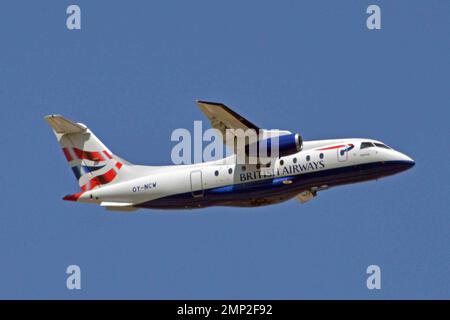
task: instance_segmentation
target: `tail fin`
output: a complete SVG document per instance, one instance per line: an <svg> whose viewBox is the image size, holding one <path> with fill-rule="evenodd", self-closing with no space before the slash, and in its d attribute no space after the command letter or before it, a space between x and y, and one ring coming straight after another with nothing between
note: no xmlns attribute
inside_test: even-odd
<svg viewBox="0 0 450 320"><path fill-rule="evenodd" d="M106 184L112 184L123 180L126 169L126 166L121 159L115 156L85 125L73 122L60 115L49 115L44 117L52 128L67 160L81 188L81 192L64 197L64 200L70 200L75 201L80 197L83 192L94 189Z"/></svg>

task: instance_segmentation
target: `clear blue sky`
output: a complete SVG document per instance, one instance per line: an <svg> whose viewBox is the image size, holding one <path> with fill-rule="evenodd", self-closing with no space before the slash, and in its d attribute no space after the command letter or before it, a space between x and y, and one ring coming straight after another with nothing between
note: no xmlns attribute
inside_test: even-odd
<svg viewBox="0 0 450 320"><path fill-rule="evenodd" d="M3 1L0 22L0 99L2 134L0 225L0 298L370 298L450 298L449 126L450 110L450 1L205 1L58 1ZM87 124L112 151L132 162L157 165L170 164L171 133L174 128L193 128L193 120L206 120L195 104L196 98L224 102L262 127L285 129L301 133L305 139L364 137L379 139L416 159L416 166L405 173L379 181L327 190L305 206L294 200L275 206L247 209L217 207L198 211L142 211L131 215L106 212L99 207L62 201L61 196L77 191L77 184L53 135L42 116L55 112ZM66 30L66 7L75 2L82 9L82 31ZM76 292L65 289L67 265L78 264L82 271L82 290ZM366 27L367 5L379 4L382 11L382 30L370 32ZM369 291L366 287L366 268L375 263L382 269L382 290Z"/></svg>

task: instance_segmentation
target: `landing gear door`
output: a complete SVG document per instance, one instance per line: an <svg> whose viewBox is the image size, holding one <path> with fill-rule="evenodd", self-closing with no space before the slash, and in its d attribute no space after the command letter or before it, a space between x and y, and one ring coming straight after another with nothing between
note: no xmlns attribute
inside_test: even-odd
<svg viewBox="0 0 450 320"><path fill-rule="evenodd" d="M337 148L337 158L339 162L342 162L347 161L348 157L348 148L347 146L343 146L339 148Z"/></svg>
<svg viewBox="0 0 450 320"><path fill-rule="evenodd" d="M191 191L193 197L202 197L204 194L202 179L202 172L199 170L195 171L192 171L190 175Z"/></svg>

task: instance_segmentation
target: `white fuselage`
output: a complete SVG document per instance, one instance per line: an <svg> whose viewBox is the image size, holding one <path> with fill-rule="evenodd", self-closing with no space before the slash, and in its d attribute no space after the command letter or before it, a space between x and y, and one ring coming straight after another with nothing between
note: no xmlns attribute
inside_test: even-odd
<svg viewBox="0 0 450 320"><path fill-rule="evenodd" d="M240 206L254 206L271 204L287 200L306 190L316 191L339 185L375 179L403 171L414 165L414 161L409 157L382 144L381 142L369 139L338 139L330 140L305 141L300 152L274 160L269 167L252 164L240 165L236 163L236 155L221 160L190 165L181 165L154 167L132 166L134 177L122 182L105 186L83 193L78 201L97 203L104 205L121 203L135 207L152 208L197 208L215 205Z"/></svg>

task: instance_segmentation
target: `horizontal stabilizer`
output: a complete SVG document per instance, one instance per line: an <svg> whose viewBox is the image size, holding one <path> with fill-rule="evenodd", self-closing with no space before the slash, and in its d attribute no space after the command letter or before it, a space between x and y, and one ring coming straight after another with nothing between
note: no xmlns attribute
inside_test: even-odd
<svg viewBox="0 0 450 320"><path fill-rule="evenodd" d="M47 115L49 116L45 116L45 119L53 129L56 133L60 134L81 133L86 131L87 127L86 127L82 125L71 121L65 118L61 115Z"/></svg>

